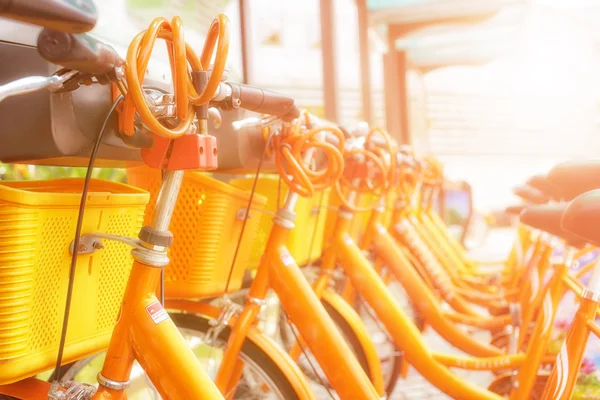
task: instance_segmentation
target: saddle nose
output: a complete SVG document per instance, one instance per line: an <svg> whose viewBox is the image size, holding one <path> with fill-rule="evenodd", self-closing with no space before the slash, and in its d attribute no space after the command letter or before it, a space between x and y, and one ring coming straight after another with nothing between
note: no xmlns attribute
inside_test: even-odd
<svg viewBox="0 0 600 400"><path fill-rule="evenodd" d="M559 164L553 167L547 175L548 181L554 185L559 187L564 200L571 200L582 194L595 189L600 189L600 160L588 160L584 161L570 161Z"/></svg>
<svg viewBox="0 0 600 400"><path fill-rule="evenodd" d="M563 229L561 225L561 219L565 210L568 206L564 204L539 205L528 207L521 213L520 220L523 223L534 228L541 230L566 241L568 245L579 248L585 246L586 241L579 236Z"/></svg>
<svg viewBox="0 0 600 400"><path fill-rule="evenodd" d="M593 244L599 246L600 244L600 190L593 190L578 196L568 204L562 216L561 227L565 230L580 237Z"/></svg>
<svg viewBox="0 0 600 400"><path fill-rule="evenodd" d="M538 190L528 185L520 185L513 188L513 193L517 196L529 203L536 204L547 204L550 200L545 194Z"/></svg>
<svg viewBox="0 0 600 400"><path fill-rule="evenodd" d="M542 174L531 177L526 184L538 190L551 199L559 202L563 195L560 188L548 180L547 176Z"/></svg>

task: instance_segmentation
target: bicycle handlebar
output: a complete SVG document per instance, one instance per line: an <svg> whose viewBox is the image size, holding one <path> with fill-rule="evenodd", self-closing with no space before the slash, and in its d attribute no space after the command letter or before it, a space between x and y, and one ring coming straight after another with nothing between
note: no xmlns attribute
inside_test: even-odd
<svg viewBox="0 0 600 400"><path fill-rule="evenodd" d="M81 33L89 31L95 26L97 18L96 8L92 0L80 0L76 1L62 0L0 0L0 16L9 18L15 20L53 29L58 31L72 33Z"/></svg>
<svg viewBox="0 0 600 400"><path fill-rule="evenodd" d="M217 98L214 102L224 109L241 108L251 111L263 114L268 114L279 118L284 121L288 122L300 116L300 111L297 107L293 98L282 95L278 93L250 86L228 82L220 84L229 86L230 90L230 94L224 99Z"/></svg>
<svg viewBox="0 0 600 400"><path fill-rule="evenodd" d="M46 27L39 35L37 46L39 54L45 59L50 62L61 65L69 69L98 76L106 75L112 72L115 68L124 64L124 62L113 48L95 39L88 35L82 34L75 35L70 33L60 32Z"/></svg>
<svg viewBox="0 0 600 400"><path fill-rule="evenodd" d="M61 88L64 82L71 78L76 72L68 72L62 75L53 75L48 77L36 76L32 76L20 79L0 85L0 102L8 97L33 92L45 88L52 90L57 90Z"/></svg>

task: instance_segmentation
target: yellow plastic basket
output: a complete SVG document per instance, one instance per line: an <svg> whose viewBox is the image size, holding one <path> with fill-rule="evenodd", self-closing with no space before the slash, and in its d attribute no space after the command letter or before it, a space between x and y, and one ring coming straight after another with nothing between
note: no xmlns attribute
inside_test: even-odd
<svg viewBox="0 0 600 400"><path fill-rule="evenodd" d="M329 200L329 189L315 194L312 198L299 198L295 209L296 215L295 227L289 234L286 245L291 254L299 265L305 265L320 258L322 251L324 230L326 215L324 208L319 212L320 201L325 208ZM288 191L286 184L282 182L280 187L278 176L270 175L265 175L260 177L257 183L256 191L268 199L266 210L272 213L277 211L277 198L283 203ZM255 246L248 259L249 269L257 268L263 253L266 243L273 224L273 215L264 214L261 219L260 227ZM234 186L248 190L252 188L254 177L236 179L230 182ZM278 191L281 186L281 191L278 196Z"/></svg>
<svg viewBox="0 0 600 400"><path fill-rule="evenodd" d="M202 173L186 171L169 230L174 234L174 241L169 253L170 263L165 272L165 296L171 298L198 298L218 296L224 293L235 250L239 239L250 194ZM232 274L228 291L236 291L241 287L247 259L254 244L254 240L260 221L259 216L251 212L246 226ZM151 198L146 215L149 223L162 179L159 171L144 167L128 169L129 182L150 192ZM252 207L264 208L267 199L255 194Z"/></svg>
<svg viewBox="0 0 600 400"><path fill-rule="evenodd" d="M7 384L44 371L55 365L63 319L71 257L69 250L74 234L83 183L83 179L62 179L49 181L0 182L0 384ZM104 241L105 249L78 257L64 358L64 362L70 362L102 350L107 346L119 309L132 262L128 245L112 241ZM91 180L81 233L100 232L119 235L135 236L142 225L144 209L150 196L142 190L118 183L96 180Z"/></svg>

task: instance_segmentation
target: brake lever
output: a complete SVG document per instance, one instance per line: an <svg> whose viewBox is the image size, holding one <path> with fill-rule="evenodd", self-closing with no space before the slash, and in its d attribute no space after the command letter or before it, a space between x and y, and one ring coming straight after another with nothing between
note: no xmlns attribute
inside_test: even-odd
<svg viewBox="0 0 600 400"><path fill-rule="evenodd" d="M44 89L48 89L51 91L57 91L63 89L63 84L79 73L76 71L69 71L61 75L52 75L48 77L34 76L23 78L10 82L0 86L0 102L9 97L28 93Z"/></svg>

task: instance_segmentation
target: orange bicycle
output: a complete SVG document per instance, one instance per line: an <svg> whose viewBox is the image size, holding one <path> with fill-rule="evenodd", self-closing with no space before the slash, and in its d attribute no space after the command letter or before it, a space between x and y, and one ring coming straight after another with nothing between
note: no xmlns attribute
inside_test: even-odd
<svg viewBox="0 0 600 400"><path fill-rule="evenodd" d="M47 87L53 90L75 90L83 82L115 83L114 100L93 147L85 180L3 183L0 210L0 235L4 238L0 259L0 301L3 310L0 314L0 356L3 366L0 375L0 396L13 398L98 399L126 398L125 391L131 383L132 370L136 359L163 398L188 399L219 399L223 397L155 295L164 269L169 263L167 251L173 239L169 227L183 178L183 170L214 169L216 165L216 140L208 134L208 101L223 104L233 101L233 84L221 81L228 49L228 19L222 15L213 22L201 58L184 42L181 19L157 19L133 40L126 65L109 46L69 33L82 30L78 20L56 25L52 19L37 20L36 10L9 7L11 17L52 26L68 32L43 30L37 48L44 57L67 68L52 76L27 78L0 87L3 99ZM114 121L108 119L119 106L121 137L151 136L151 144L142 149L141 156L146 165L162 170L159 194L148 226L140 227L147 196L136 188L91 180L93 165L108 126L114 128ZM142 84L152 48L157 38L165 39L171 52L175 91L174 96L157 96L151 105L146 103L146 96L154 96ZM100 351L109 345L98 380L99 388L74 381L53 381L52 385L31 376L46 370L56 361L55 377L61 377L61 365ZM240 88L235 102L238 107L257 108L254 88ZM290 368L278 374L280 384L297 391L289 379L302 386L302 379L291 363ZM277 101L275 115L290 120L298 115L293 103ZM69 94L54 94L51 101L74 101ZM208 66L216 46L216 54L210 78L203 66ZM74 227L77 235L72 243L67 233ZM133 267L129 267L128 246L132 247ZM66 302L65 313L59 312L61 300ZM137 240L127 237L139 229ZM101 92L104 97L111 89L105 86ZM42 15L47 2L39 2ZM69 318L77 321L77 325L69 324Z"/></svg>
<svg viewBox="0 0 600 400"><path fill-rule="evenodd" d="M256 229L257 215L265 201L257 194L247 198L248 208L240 201L238 189L197 174L184 177L182 202L174 215L174 230L188 237L172 248L173 270L167 271L164 290L165 306L190 342L202 343L211 364L210 370L219 389L228 397L247 396L285 398L312 398L312 393L303 378L296 377L294 388L274 385L261 391L259 386L253 393L247 389L248 367L257 361L244 355L253 343L266 353L262 358L262 368L268 373L271 363L293 377L298 374L296 366L258 328L260 312L267 305L267 289L271 287L278 296L289 319L293 322L305 347L302 352L310 351L329 383L321 385L334 390L342 398L353 398L359 389L364 398L381 397L384 392L378 358L371 344L365 341L360 348L367 351L368 363L359 364L349 346L311 289L284 245L288 233L293 227L294 210L299 199L299 192L306 196L332 185L343 169L343 162L338 149L344 147L344 136L336 127L313 124L309 115L305 113L291 125L270 120L266 128L260 120L239 121L236 125L254 131L268 129L263 146L274 156L275 166L288 180L290 188L284 203L277 212L264 249L264 253L242 305L234 303L226 293L237 290L241 285L251 246L257 245L252 236ZM149 189L153 198L158 195L156 188L161 176L146 169L129 170L130 181L136 185ZM336 320L337 325L346 320L353 324L353 332L360 331L360 320L341 299L332 304L343 310L344 321ZM214 281L218 286L208 286L206 276L211 271L227 271L223 264L232 266L229 273ZM91 360L84 360L69 371L69 376L76 376ZM327 143L320 137L326 134L336 137L336 146ZM347 374L358 374L352 387L346 380ZM317 164L317 171L311 168L313 158L326 157ZM226 249L228 240L236 241L240 236L243 241ZM256 176L251 183L253 194L258 182ZM234 226L233 231L221 232L224 226ZM209 254L220 254L218 259L209 259ZM251 217L239 220L240 213ZM221 244L218 251L210 243ZM237 195L225 200L226 193ZM191 232L207 232L203 236ZM362 340L369 339L363 331ZM237 135L249 132L232 132Z"/></svg>

